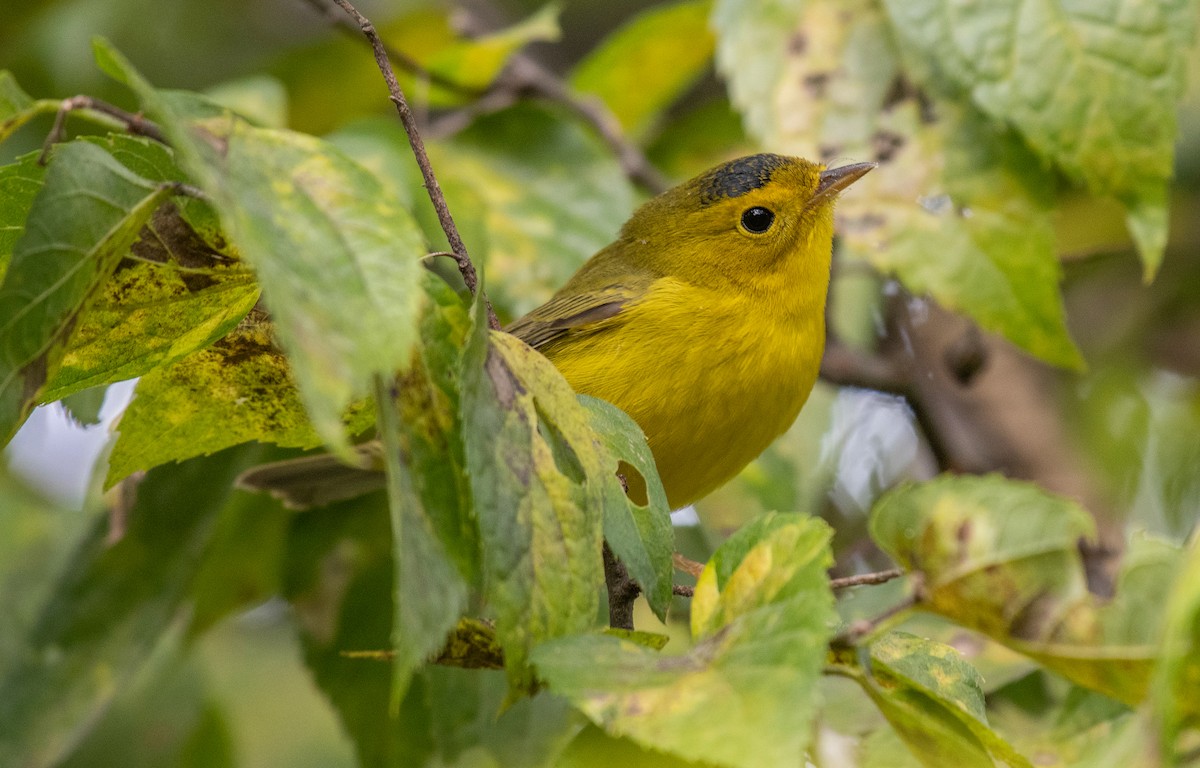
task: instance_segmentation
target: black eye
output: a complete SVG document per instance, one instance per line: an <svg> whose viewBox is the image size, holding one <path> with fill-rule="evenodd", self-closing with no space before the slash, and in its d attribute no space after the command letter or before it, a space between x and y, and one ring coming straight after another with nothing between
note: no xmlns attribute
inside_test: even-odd
<svg viewBox="0 0 1200 768"><path fill-rule="evenodd" d="M766 232L773 224L775 217L774 213L768 209L760 206L756 206L746 210L742 215L741 222L744 228L751 233L760 234Z"/></svg>

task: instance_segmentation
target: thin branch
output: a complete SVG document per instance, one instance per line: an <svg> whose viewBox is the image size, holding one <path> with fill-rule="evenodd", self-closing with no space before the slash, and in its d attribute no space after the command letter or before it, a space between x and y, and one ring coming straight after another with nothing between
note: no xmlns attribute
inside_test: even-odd
<svg viewBox="0 0 1200 768"><path fill-rule="evenodd" d="M512 105L523 96L534 96L563 105L594 128L616 157L627 177L655 194L667 190L669 183L647 158L640 148L626 137L618 120L601 100L579 95L573 92L563 79L524 53L513 54L508 66L488 89L467 86L439 73L429 70L403 52L380 41L386 56L405 71L430 83L473 99L472 103L439 119L431 128L433 135L447 135L461 130L478 116L495 112ZM346 8L342 0L304 0L338 28L356 34L362 29L336 13L330 2Z"/></svg>
<svg viewBox="0 0 1200 768"><path fill-rule="evenodd" d="M855 621L844 631L832 639L830 645L835 646L852 646L896 622L896 620L916 606L918 599L914 596L910 596L889 608L874 618Z"/></svg>
<svg viewBox="0 0 1200 768"><path fill-rule="evenodd" d="M852 576L832 579L830 581L830 587L835 590L864 585L873 585L882 584L903 576L905 571L897 568L879 572L860 574Z"/></svg>
<svg viewBox="0 0 1200 768"><path fill-rule="evenodd" d="M677 552L672 555L673 563L673 567L677 570L688 574L698 579L703 570L704 564L687 558Z"/></svg>
<svg viewBox="0 0 1200 768"><path fill-rule="evenodd" d="M106 102L83 94L63 99L56 114L53 125L44 142L42 151L37 163L44 165L52 147L64 139L66 118L72 112L81 110L91 112L114 120L130 134L144 136L160 143L167 144L167 140L157 125L140 114L129 112Z"/></svg>
<svg viewBox="0 0 1200 768"><path fill-rule="evenodd" d="M563 80L527 55L519 53L513 57L501 82L518 91L538 96L565 106L586 122L592 125L617 158L626 176L655 194L665 191L670 185L639 148L627 138L618 120L600 99L576 95Z"/></svg>
<svg viewBox="0 0 1200 768"><path fill-rule="evenodd" d="M833 385L870 389L906 397L909 390L908 378L905 371L890 358L880 354L863 352L849 347L833 332L828 331L825 351L820 368L820 378Z"/></svg>
<svg viewBox="0 0 1200 768"><path fill-rule="evenodd" d="M424 180L424 184L464 280L471 293L480 293L476 271L451 215L443 193L435 175L414 117L390 64L387 51L371 22L356 9L348 0L334 0L357 24L371 45L376 62L388 87L390 98L395 105ZM490 328L499 329L499 323L490 302L485 295L481 295L486 307Z"/></svg>

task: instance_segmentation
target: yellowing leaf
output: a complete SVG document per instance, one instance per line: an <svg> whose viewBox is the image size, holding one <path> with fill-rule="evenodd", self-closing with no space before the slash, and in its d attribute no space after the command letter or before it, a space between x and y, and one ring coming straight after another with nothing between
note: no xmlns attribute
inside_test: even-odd
<svg viewBox="0 0 1200 768"><path fill-rule="evenodd" d="M603 635L568 637L544 643L534 650L533 660L551 690L566 697L611 735L626 737L646 747L707 764L733 766L789 765L802 758L808 741L817 680L822 668L833 618L832 599L824 571L831 562L828 546L830 530L819 520L792 515L772 514L755 520L724 543L706 567L697 586L697 598L703 602L702 616L693 618L694 647L684 656L665 656L635 643Z"/></svg>
<svg viewBox="0 0 1200 768"><path fill-rule="evenodd" d="M1178 550L1159 542L1136 538L1125 556L1114 599L1104 601L1088 592L1077 547L1080 539L1093 533L1093 521L1074 504L1030 485L997 477L945 476L923 484L903 487L884 496L872 511L870 525L873 539L907 569L920 573L919 605L987 635L1073 681L1133 706L1145 697L1162 625L1161 612L1138 596L1166 591L1178 559Z"/></svg>
<svg viewBox="0 0 1200 768"><path fill-rule="evenodd" d="M1155 274L1165 243L1165 187L1171 172L1176 131L1176 104L1184 90L1185 53L1194 33L1195 10L1186 3L1165 2L1092 4L1057 0L1002 0L998 2L955 3L948 0L885 0L884 4L910 69L923 83L961 89L982 111L1016 128L1032 148L1097 194L1119 196L1129 208L1130 229L1141 249L1147 276Z"/></svg>

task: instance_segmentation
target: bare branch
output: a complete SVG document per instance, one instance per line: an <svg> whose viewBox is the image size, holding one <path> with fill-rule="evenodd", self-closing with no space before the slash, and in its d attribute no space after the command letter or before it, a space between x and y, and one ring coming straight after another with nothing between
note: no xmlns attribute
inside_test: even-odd
<svg viewBox="0 0 1200 768"><path fill-rule="evenodd" d="M144 136L160 143L167 144L167 140L157 125L140 114L129 112L106 102L86 95L78 95L63 100L55 117L54 123L43 144L43 149L37 163L44 165L52 146L62 141L65 131L66 118L71 112L83 110L113 120L130 134Z"/></svg>
<svg viewBox="0 0 1200 768"><path fill-rule="evenodd" d="M513 58L500 83L514 90L534 95L565 106L593 127L615 155L627 177L655 194L665 191L670 185L636 145L629 141L615 116L601 100L575 94L563 80L527 55L518 53Z"/></svg>
<svg viewBox="0 0 1200 768"><path fill-rule="evenodd" d="M413 115L392 68L387 51L371 22L356 9L348 0L334 0L357 24L371 45L376 62L387 84L391 101L395 104L399 116L408 136L410 144L424 180L424 184L464 280L472 294L480 292L476 271L451 215L443 193L434 173ZM489 326L494 329L499 329L499 323L489 300L482 294L487 310Z"/></svg>
<svg viewBox="0 0 1200 768"><path fill-rule="evenodd" d="M861 574L847 577L830 579L830 587L835 590L864 585L873 585L882 584L903 576L905 572L900 569L890 569L885 571Z"/></svg>

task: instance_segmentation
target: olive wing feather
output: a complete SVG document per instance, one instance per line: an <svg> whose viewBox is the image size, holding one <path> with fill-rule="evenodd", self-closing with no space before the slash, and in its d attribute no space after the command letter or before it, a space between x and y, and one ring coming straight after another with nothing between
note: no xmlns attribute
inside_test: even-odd
<svg viewBox="0 0 1200 768"><path fill-rule="evenodd" d="M506 330L534 348L543 350L554 343L572 334L595 332L606 326L603 322L617 316L644 295L645 290L618 285L607 287L601 290L578 293L560 292L545 304L511 324Z"/></svg>

